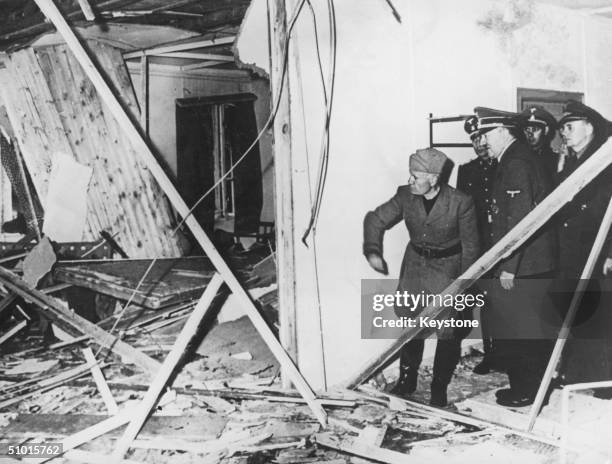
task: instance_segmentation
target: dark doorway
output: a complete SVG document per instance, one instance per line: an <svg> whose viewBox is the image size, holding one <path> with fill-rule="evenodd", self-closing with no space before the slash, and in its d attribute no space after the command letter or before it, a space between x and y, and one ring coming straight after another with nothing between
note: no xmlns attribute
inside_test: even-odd
<svg viewBox="0 0 612 464"><path fill-rule="evenodd" d="M216 221L233 221L234 233L238 235L257 232L263 201L263 195L260 153L258 144L229 175L225 176L254 140L258 133L254 107L255 95L248 93L210 97L181 99L177 100L176 116L177 132L177 172L178 188L190 207L205 193L215 185L215 189L201 202L194 212L195 217L209 234L213 232Z"/></svg>

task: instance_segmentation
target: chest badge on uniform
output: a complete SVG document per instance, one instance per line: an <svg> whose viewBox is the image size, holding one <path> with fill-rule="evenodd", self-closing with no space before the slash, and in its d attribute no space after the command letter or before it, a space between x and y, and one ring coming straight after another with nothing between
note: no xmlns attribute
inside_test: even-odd
<svg viewBox="0 0 612 464"><path fill-rule="evenodd" d="M512 198L513 198L517 195L521 193L521 190L507 190L506 193Z"/></svg>

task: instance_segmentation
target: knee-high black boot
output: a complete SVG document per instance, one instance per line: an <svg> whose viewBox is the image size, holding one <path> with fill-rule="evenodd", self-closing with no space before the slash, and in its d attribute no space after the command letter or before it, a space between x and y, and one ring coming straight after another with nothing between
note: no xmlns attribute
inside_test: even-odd
<svg viewBox="0 0 612 464"><path fill-rule="evenodd" d="M424 340L420 339L416 339L408 342L400 349L400 374L397 382L390 392L395 395L403 397L407 397L415 392L417 385L418 371L422 358L424 346Z"/></svg>
<svg viewBox="0 0 612 464"><path fill-rule="evenodd" d="M461 348L461 339L438 339L435 354L433 370L433 377L431 387L430 405L444 408L447 404L447 387L451 379L457 364L460 358Z"/></svg>

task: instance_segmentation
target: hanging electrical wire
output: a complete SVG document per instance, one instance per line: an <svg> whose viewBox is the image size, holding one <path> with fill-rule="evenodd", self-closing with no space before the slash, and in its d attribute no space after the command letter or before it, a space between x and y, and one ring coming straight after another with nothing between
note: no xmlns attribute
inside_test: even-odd
<svg viewBox="0 0 612 464"><path fill-rule="evenodd" d="M315 41L315 49L317 58L318 66L323 92L324 103L326 108L328 103L327 96L327 91L320 51L319 37L318 28L318 24L316 16L315 11L310 0L307 0L313 22L313 30Z"/></svg>
<svg viewBox="0 0 612 464"><path fill-rule="evenodd" d="M188 217L192 214L196 207L224 181L246 157L257 144L265 132L273 123L280 106L280 102L287 72L288 64L288 57L289 45L293 28L301 12L306 0L300 0L299 4L297 5L287 28L287 36L283 48L283 54L281 70L281 74L277 88L277 93L274 100L274 107L269 116L266 122L252 143L246 150L230 167L225 174L218 179L193 205L182 219L173 232L174 234L182 226Z"/></svg>
<svg viewBox="0 0 612 464"><path fill-rule="evenodd" d="M328 9L330 33L330 57L329 80L328 88L329 94L327 101L326 108L325 123L321 146L321 153L315 200L311 210L311 216L306 230L302 238L304 245L308 246L306 241L311 232L315 229L319 214L323 196L327 175L329 160L330 132L329 130L330 126L332 111L334 91L336 66L337 36L337 28L334 1L328 0Z"/></svg>

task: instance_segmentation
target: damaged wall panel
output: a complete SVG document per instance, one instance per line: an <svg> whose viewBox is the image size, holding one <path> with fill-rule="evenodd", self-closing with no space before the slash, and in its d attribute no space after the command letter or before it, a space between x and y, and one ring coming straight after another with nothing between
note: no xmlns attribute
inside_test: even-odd
<svg viewBox="0 0 612 464"><path fill-rule="evenodd" d="M95 89L70 51L63 44L34 49L30 48L11 53L5 61L7 69L5 81L15 80L11 89L4 95L11 120L18 137L28 167L41 198L46 198L52 155L57 152L69 154L81 163L94 169L88 193L87 226L82 239L89 240L97 238L102 229L118 234L116 239L131 257L159 256L177 256L181 254L177 237L172 234L172 213L166 199L113 117L100 100ZM136 100L119 50L90 41L90 46L131 113L138 114Z"/></svg>

